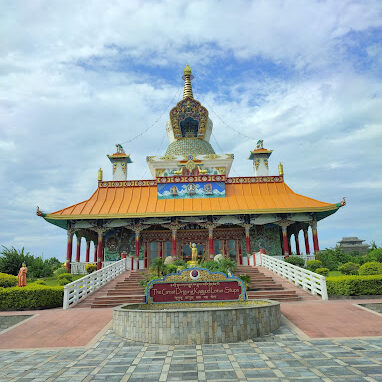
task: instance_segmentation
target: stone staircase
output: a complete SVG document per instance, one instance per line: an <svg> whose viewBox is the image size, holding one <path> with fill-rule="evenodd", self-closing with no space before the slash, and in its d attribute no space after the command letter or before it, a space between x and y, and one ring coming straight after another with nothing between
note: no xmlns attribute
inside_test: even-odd
<svg viewBox="0 0 382 382"><path fill-rule="evenodd" d="M137 270L133 271L127 271L122 274L98 290L93 294L77 305L73 308L111 308L126 303L141 303L145 301L144 292L144 288L139 285L139 281L144 279L147 272L147 270Z"/></svg>
<svg viewBox="0 0 382 382"><path fill-rule="evenodd" d="M75 306L75 308L109 308L128 303L142 303L145 301L144 288L139 285L139 281L144 279L148 270L136 270L132 271L127 271L116 278L94 293L81 303ZM265 269L260 271L259 267L243 266L238 266L235 275L245 274L251 276L251 281L247 293L249 299L270 299L282 302L285 301L298 301L305 297L306 292L301 290L301 292L291 284L282 280Z"/></svg>
<svg viewBox="0 0 382 382"><path fill-rule="evenodd" d="M265 275L256 268L249 266L238 266L235 272L235 276L242 275L249 275L251 279L247 292L248 299L262 299L260 298L276 300L280 302L287 301L297 301L302 299L296 292L295 288L285 289L281 283L277 282L270 276Z"/></svg>

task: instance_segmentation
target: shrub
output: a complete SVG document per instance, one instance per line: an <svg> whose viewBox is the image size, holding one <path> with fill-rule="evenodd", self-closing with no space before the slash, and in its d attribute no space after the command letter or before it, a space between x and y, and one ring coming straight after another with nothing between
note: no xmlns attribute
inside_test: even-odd
<svg viewBox="0 0 382 382"><path fill-rule="evenodd" d="M382 275L378 275L358 276L353 275L351 276L347 276L329 277L326 279L327 289L329 295L378 295L382 294Z"/></svg>
<svg viewBox="0 0 382 382"><path fill-rule="evenodd" d="M307 262L307 269L313 272L316 272L317 269L322 268L322 262L319 260L310 260L308 261Z"/></svg>
<svg viewBox="0 0 382 382"><path fill-rule="evenodd" d="M246 290L247 289L250 283L251 278L250 277L249 275L242 274L238 276L243 282L245 286Z"/></svg>
<svg viewBox="0 0 382 382"><path fill-rule="evenodd" d="M67 271L66 267L61 267L57 269L53 272L54 276L56 276L56 277L62 274L67 273Z"/></svg>
<svg viewBox="0 0 382 382"><path fill-rule="evenodd" d="M183 259L179 258L175 260L173 264L177 266L177 267L184 266L186 265L185 261Z"/></svg>
<svg viewBox="0 0 382 382"><path fill-rule="evenodd" d="M382 263L376 262L368 262L364 264L359 268L359 275L377 275L382 274Z"/></svg>
<svg viewBox="0 0 382 382"><path fill-rule="evenodd" d="M17 285L18 284L18 280L17 276L10 275L5 273L0 273L0 287L8 288L9 287L13 287Z"/></svg>
<svg viewBox="0 0 382 382"><path fill-rule="evenodd" d="M39 279L35 281L34 284L43 285L47 285L46 281L42 279Z"/></svg>
<svg viewBox="0 0 382 382"><path fill-rule="evenodd" d="M365 256L366 261L373 261L382 262L382 248L376 248L372 250Z"/></svg>
<svg viewBox="0 0 382 382"><path fill-rule="evenodd" d="M33 309L52 308L62 306L64 292L62 287L51 287L36 285L30 285L22 288L15 287L9 288L0 288L0 310L18 310Z"/></svg>
<svg viewBox="0 0 382 382"><path fill-rule="evenodd" d="M205 268L212 272L221 272L227 275L229 270L233 272L236 268L236 262L226 258L223 258L216 261L214 260L208 260L201 263L200 266L201 268Z"/></svg>
<svg viewBox="0 0 382 382"><path fill-rule="evenodd" d="M360 265L352 262L348 262L338 267L338 270L344 274L347 275L356 275L358 274L358 270L360 267Z"/></svg>
<svg viewBox="0 0 382 382"><path fill-rule="evenodd" d="M71 282L72 282L72 281L66 278L62 278L58 280L58 284L61 286L63 286Z"/></svg>
<svg viewBox="0 0 382 382"><path fill-rule="evenodd" d="M325 249L324 251L320 251L316 256L316 259L321 261L322 262L322 266L327 268L330 270L337 270L338 266L347 262L349 262L353 261L353 257L343 252L344 251L340 248L336 247L335 249Z"/></svg>
<svg viewBox="0 0 382 382"><path fill-rule="evenodd" d="M294 256L290 256L284 259L284 261L290 264L295 265L300 267L304 267L305 263L304 259L302 257L293 255Z"/></svg>
<svg viewBox="0 0 382 382"><path fill-rule="evenodd" d="M328 275L329 271L329 269L327 268L318 268L314 271L317 273L321 275L326 277Z"/></svg>
<svg viewBox="0 0 382 382"><path fill-rule="evenodd" d="M97 264L93 263L88 263L90 264L86 264L85 269L88 274L89 274L97 270Z"/></svg>
<svg viewBox="0 0 382 382"><path fill-rule="evenodd" d="M58 281L59 280L66 279L72 281L73 281L73 277L72 274L68 273L63 273L57 276Z"/></svg>

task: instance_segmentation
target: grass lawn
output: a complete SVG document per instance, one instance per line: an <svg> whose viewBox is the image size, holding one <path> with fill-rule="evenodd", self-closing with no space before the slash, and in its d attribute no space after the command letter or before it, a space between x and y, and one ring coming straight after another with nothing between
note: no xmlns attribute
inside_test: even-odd
<svg viewBox="0 0 382 382"><path fill-rule="evenodd" d="M52 276L51 277L47 277L39 279L35 279L32 281L27 281L29 285L34 284L34 281L40 280L44 280L45 281L47 286L60 286L56 277ZM73 277L73 281L80 279L82 277L86 275L77 275L73 274L72 277Z"/></svg>

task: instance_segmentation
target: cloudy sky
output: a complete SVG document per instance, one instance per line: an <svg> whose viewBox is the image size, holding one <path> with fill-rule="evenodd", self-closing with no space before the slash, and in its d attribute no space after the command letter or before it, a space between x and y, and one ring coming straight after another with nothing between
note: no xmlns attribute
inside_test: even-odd
<svg viewBox="0 0 382 382"><path fill-rule="evenodd" d="M146 179L150 177L145 160L146 155L163 154L168 144L165 128L169 110L182 96L182 73L186 62L192 67L194 96L206 106L214 123L212 143L217 152L234 153L235 159L231 175L253 175L252 164L247 159L257 140L262 138L266 147L274 150L270 161L271 173L277 174L277 164L283 161L286 182L294 191L332 204L347 196L348 205L318 224L321 248L334 246L342 236L355 236L382 245L382 4L380 0L289 1L133 1L26 1L8 0L0 3L0 244L25 249L37 255L65 258L66 232L35 216L37 204L44 212L52 212L88 198L97 186L97 169L103 167L105 179L111 179L111 165L106 156L114 151L116 143L122 143L135 162L129 166L129 179Z"/></svg>

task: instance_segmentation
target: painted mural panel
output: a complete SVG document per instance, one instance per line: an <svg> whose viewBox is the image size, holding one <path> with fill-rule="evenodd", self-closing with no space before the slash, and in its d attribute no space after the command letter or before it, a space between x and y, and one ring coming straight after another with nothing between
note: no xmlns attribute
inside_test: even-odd
<svg viewBox="0 0 382 382"><path fill-rule="evenodd" d="M208 198L225 197L225 182L195 182L193 183L174 183L158 184L157 189L158 199L193 198Z"/></svg>
<svg viewBox="0 0 382 382"><path fill-rule="evenodd" d="M250 231L251 246L251 250L257 252L262 248L266 249L267 254L271 256L278 256L282 255L281 246L279 227L274 225L269 224L264 226L254 226Z"/></svg>
<svg viewBox="0 0 382 382"><path fill-rule="evenodd" d="M115 261L120 260L122 252L126 252L129 255L133 255L135 250L135 238L134 233L122 228L116 228L109 231L105 234L104 259L106 261Z"/></svg>

